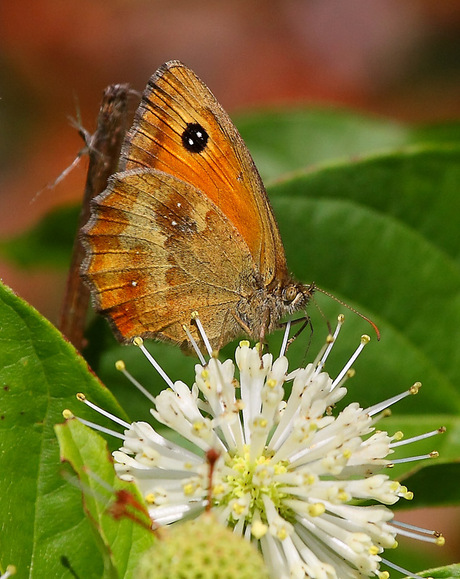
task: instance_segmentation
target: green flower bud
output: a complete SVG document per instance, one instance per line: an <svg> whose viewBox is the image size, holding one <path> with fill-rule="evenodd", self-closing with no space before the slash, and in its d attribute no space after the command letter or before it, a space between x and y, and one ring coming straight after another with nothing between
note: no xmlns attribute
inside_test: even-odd
<svg viewBox="0 0 460 579"><path fill-rule="evenodd" d="M255 579L268 579L269 575L261 555L249 542L218 522L212 513L204 513L199 518L174 525L166 529L161 537L141 560L135 575L138 579L236 579Z"/></svg>

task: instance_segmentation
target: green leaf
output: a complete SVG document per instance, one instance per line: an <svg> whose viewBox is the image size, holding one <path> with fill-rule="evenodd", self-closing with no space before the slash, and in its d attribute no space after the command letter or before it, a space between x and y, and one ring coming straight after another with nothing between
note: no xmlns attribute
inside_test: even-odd
<svg viewBox="0 0 460 579"><path fill-rule="evenodd" d="M17 568L17 577L61 577L64 573L61 560L65 556L79 577L100 579L103 564L94 539L94 534L82 508L80 491L70 485L62 478L58 446L53 429L55 424L62 421L62 411L67 408L79 415L108 426L108 421L99 417L75 398L76 392L85 392L92 401L123 418L125 415L112 396L88 370L86 363L52 325L5 286L0 285L0 497L0 519L2 523L2 538L0 544L0 565L14 564Z"/></svg>
<svg viewBox="0 0 460 579"><path fill-rule="evenodd" d="M425 143L460 143L460 123L454 123L416 127L401 124L385 119L358 114L346 110L293 108L258 111L241 115L237 120L237 125L255 161L263 180L278 179L282 174L308 167L316 171L319 165L327 162L347 159L352 162L362 156L373 154L379 154L411 145Z"/></svg>
<svg viewBox="0 0 460 579"><path fill-rule="evenodd" d="M388 120L382 120L335 109L317 110L299 108L295 110L267 110L241 115L237 120L237 126L251 153L263 179L267 180L279 178L282 174L335 159L341 159L402 146L408 142L408 129L404 126Z"/></svg>
<svg viewBox="0 0 460 579"><path fill-rule="evenodd" d="M115 502L115 490L124 492L139 505L143 505L143 498L134 483L128 483L121 480L116 476L112 461L105 440L93 431L73 419L64 424L55 426L61 450L61 457L70 463L77 474L83 487L85 509L98 537L105 564L105 576L129 579L135 576L135 571L140 557L154 543L154 537L150 528L151 522L147 511L128 509L129 513L136 517L134 521L125 516L117 520L108 510ZM113 488L114 492L108 492L106 488Z"/></svg>
<svg viewBox="0 0 460 579"><path fill-rule="evenodd" d="M441 441L427 442L423 448L424 453L442 445L441 461L460 458L460 434L458 417L460 409L460 357L457 345L460 341L460 200L460 148L427 146L368 158L351 163L335 163L315 171L302 172L271 187L270 194L284 240L289 266L300 280L312 281L369 317L378 324L382 335L380 343L374 339L355 365L357 376L348 384L353 396L365 406L394 395L420 379L424 385L417 397L405 400L393 409L396 427L411 435L433 428L447 424L448 432ZM328 368L334 376L350 352L352 336L373 331L354 314L318 293L315 299L331 324L339 311L346 313L347 321ZM323 338L324 319L311 304L309 310L315 330L311 349L314 353ZM421 502L438 500L428 494L438 470L429 463L431 476L425 480L426 493L420 492ZM451 503L460 503L459 485L447 494ZM414 473L413 465L407 465L399 474L406 477Z"/></svg>
<svg viewBox="0 0 460 579"><path fill-rule="evenodd" d="M434 579L452 579L460 577L460 564L455 564L436 568L425 571L418 573L423 577L431 577Z"/></svg>

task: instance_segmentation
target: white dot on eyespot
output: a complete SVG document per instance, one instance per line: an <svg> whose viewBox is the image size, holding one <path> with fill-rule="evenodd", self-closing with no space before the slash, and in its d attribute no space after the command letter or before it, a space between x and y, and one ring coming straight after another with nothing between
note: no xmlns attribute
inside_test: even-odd
<svg viewBox="0 0 460 579"><path fill-rule="evenodd" d="M175 221L173 221L171 222L172 226L176 226L177 224L177 222Z"/></svg>
<svg viewBox="0 0 460 579"><path fill-rule="evenodd" d="M179 201L177 204L177 207L181 207L181 203Z"/></svg>
<svg viewBox="0 0 460 579"><path fill-rule="evenodd" d="M131 284L134 288L135 287L137 286L137 281L132 281Z"/></svg>
<svg viewBox="0 0 460 579"><path fill-rule="evenodd" d="M194 145L194 143L193 139L189 138L188 141L189 145L192 146Z"/></svg>

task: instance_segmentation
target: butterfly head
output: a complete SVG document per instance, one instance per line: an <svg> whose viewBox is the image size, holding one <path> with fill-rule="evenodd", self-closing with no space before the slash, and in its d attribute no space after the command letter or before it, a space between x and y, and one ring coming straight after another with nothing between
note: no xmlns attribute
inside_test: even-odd
<svg viewBox="0 0 460 579"><path fill-rule="evenodd" d="M280 298L282 302L282 307L284 310L282 315L287 314L292 314L305 307L312 296L315 289L314 283L307 285L291 281L285 286L280 288Z"/></svg>
<svg viewBox="0 0 460 579"><path fill-rule="evenodd" d="M315 289L314 284L306 285L289 280L282 283L278 282L276 286L257 290L247 299L241 300L237 306L235 318L243 330L254 339L263 342L268 334L280 327L280 321L284 316L293 314L297 311L305 308Z"/></svg>

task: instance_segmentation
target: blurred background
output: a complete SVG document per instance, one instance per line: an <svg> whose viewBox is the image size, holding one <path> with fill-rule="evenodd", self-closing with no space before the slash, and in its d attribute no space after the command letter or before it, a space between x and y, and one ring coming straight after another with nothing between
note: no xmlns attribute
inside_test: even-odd
<svg viewBox="0 0 460 579"><path fill-rule="evenodd" d="M460 2L456 0L375 0L371 2L364 0L235 0L229 3L212 0L111 0L17 0L0 4L0 237L26 230L53 206L81 199L85 180L86 159L57 186L50 186L75 157L83 143L68 119L80 117L83 127L93 132L103 89L109 84L127 82L140 92L158 66L168 59L181 59L202 78L232 116L242 109L294 104L345 107L394 120L415 123L440 122L460 117ZM57 321L66 275L52 271L23 271L0 262L0 277L53 322ZM455 535L458 531L458 512L438 525L450 539L445 552L455 555Z"/></svg>

